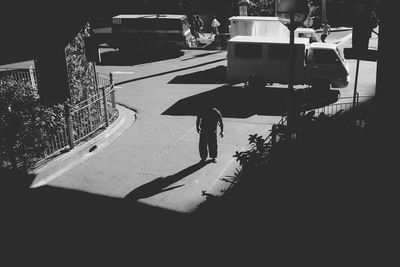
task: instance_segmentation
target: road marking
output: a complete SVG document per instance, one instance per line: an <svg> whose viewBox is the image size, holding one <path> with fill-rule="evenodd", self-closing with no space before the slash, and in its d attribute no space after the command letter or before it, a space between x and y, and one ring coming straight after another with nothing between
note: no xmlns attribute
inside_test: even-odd
<svg viewBox="0 0 400 267"><path fill-rule="evenodd" d="M139 169L139 172L142 172L142 169L146 166L152 162L153 162L164 153L169 150L171 146L175 144L177 142L183 139L193 131L195 127L190 128L185 134L180 137L176 139L170 143L162 150L155 156L150 160L142 165Z"/></svg>
<svg viewBox="0 0 400 267"><path fill-rule="evenodd" d="M119 71L115 71L110 73L120 75L129 74L133 74L136 72L129 72Z"/></svg>

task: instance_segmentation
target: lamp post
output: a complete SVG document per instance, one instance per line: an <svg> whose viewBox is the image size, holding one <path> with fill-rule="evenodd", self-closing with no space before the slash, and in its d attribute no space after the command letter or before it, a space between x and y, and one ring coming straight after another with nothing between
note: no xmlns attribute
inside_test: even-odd
<svg viewBox="0 0 400 267"><path fill-rule="evenodd" d="M287 97L287 109L288 111L287 122L289 137L293 132L294 128L297 109L294 97L294 91L293 87L294 79L294 59L295 53L294 32L296 28L303 24L309 13L309 8L307 0L275 0L278 1L277 6L277 12L276 12L281 23L285 25L289 29L290 33L289 58L289 77Z"/></svg>

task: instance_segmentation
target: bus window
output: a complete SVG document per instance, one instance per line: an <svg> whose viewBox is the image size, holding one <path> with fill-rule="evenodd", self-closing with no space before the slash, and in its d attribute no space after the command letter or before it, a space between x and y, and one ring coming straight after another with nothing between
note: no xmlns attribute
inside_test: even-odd
<svg viewBox="0 0 400 267"><path fill-rule="evenodd" d="M289 58L289 44L270 44L268 50L268 58L274 60L288 60Z"/></svg>
<svg viewBox="0 0 400 267"><path fill-rule="evenodd" d="M251 44L241 43L237 43L235 46L235 57L240 58L261 58L262 54L262 44Z"/></svg>

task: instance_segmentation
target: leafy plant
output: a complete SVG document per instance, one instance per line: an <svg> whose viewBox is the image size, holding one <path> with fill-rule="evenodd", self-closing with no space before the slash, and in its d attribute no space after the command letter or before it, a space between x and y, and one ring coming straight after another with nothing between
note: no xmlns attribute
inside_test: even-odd
<svg viewBox="0 0 400 267"><path fill-rule="evenodd" d="M89 62L86 57L85 50L85 38L90 36L91 28L88 22L83 28L67 46L66 45L65 51L69 84L71 95L71 102L73 105L80 102L88 99L98 93L96 86L95 77L95 66L93 62Z"/></svg>
<svg viewBox="0 0 400 267"><path fill-rule="evenodd" d="M254 167L261 166L268 162L270 154L271 145L270 141L268 137L266 138L257 134L254 134L249 136L249 144L250 146L248 150L239 152L238 150L233 157L238 161L243 168Z"/></svg>
<svg viewBox="0 0 400 267"><path fill-rule="evenodd" d="M39 101L38 91L29 84L9 78L0 80L0 147L1 151L0 155L2 167L12 165L16 167L28 168L34 164L38 158L42 158L45 149L53 135L63 130L64 122L64 108L63 104L51 105Z"/></svg>

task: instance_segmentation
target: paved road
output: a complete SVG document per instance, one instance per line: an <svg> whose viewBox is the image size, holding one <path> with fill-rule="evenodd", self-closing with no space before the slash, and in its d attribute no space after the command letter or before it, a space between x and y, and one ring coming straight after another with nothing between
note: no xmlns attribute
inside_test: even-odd
<svg viewBox="0 0 400 267"><path fill-rule="evenodd" d="M217 194L231 184L220 179L232 174L238 165L232 156L237 151L247 146L247 137L252 133L267 134L272 124L279 120L280 116L258 116L231 112L230 118L225 116L225 137L219 140L219 149L218 164L210 163L203 166L198 166L198 135L195 129L195 118L192 107L198 101L207 101L220 91L227 95L227 89L219 88L224 84L213 81L213 74L207 75L208 71L218 71L217 66L225 65L226 51L187 51L180 57L161 61L130 66L98 66L97 71L107 73L113 71L117 88L116 100L122 105L136 110L137 118L133 125L129 128L113 143L69 171L51 181L47 185L78 190L96 194L120 198L127 197L149 205L182 212L190 212L196 209L197 205L206 199L202 192ZM200 74L202 81L195 76ZM231 90L241 91L240 87ZM228 96L225 101L230 102Z"/></svg>

